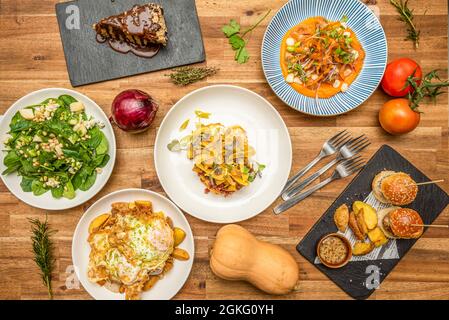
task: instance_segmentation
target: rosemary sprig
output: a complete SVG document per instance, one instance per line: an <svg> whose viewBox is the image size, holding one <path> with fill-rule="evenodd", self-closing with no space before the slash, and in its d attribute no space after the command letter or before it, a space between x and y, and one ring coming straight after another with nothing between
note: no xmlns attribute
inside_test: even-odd
<svg viewBox="0 0 449 320"><path fill-rule="evenodd" d="M420 30L417 29L414 23L414 17L413 10L408 7L408 0L402 1L404 0L390 0L390 2L396 9L400 16L399 19L407 24L407 29L408 35L406 39L414 42L415 49L418 49L419 45L420 35Z"/></svg>
<svg viewBox="0 0 449 320"><path fill-rule="evenodd" d="M449 87L449 80L442 80L438 74L440 70L436 69L428 73L421 79L414 77L414 75L408 77L407 82L407 86L409 85L414 89L408 94L408 98L410 102L410 107L415 111L419 112L418 108L423 99L427 98L431 99L436 104L436 98L444 92L442 91L445 87ZM422 83L418 84L420 79Z"/></svg>
<svg viewBox="0 0 449 320"><path fill-rule="evenodd" d="M181 86L185 86L194 83L212 75L216 74L219 69L214 67L182 67L175 70L171 74L167 74L164 76L170 77L171 81L175 84Z"/></svg>
<svg viewBox="0 0 449 320"><path fill-rule="evenodd" d="M50 229L47 219L43 223L37 219L29 219L31 225L32 237L31 235L32 245L32 249L34 256L34 260L37 265L40 269L43 283L47 287L49 299L53 299L52 286L51 288L52 272L54 267L53 246L50 237L55 231Z"/></svg>

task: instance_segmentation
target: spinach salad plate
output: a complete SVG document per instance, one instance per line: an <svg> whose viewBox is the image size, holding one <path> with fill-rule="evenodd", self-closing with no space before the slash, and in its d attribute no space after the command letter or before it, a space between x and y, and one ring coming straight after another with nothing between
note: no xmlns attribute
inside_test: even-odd
<svg viewBox="0 0 449 320"><path fill-rule="evenodd" d="M51 88L33 92L20 99L10 107L1 120L0 134L1 140L0 170L2 180L8 188L17 198L34 207L50 210L61 210L71 208L86 202L101 190L109 178L115 162L116 143L113 131L107 117L98 105L90 99L74 90Z"/></svg>

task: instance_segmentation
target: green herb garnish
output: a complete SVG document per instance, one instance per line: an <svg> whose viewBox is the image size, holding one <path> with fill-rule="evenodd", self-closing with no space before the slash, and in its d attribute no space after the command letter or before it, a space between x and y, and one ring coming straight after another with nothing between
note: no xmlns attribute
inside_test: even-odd
<svg viewBox="0 0 449 320"><path fill-rule="evenodd" d="M50 229L47 219L43 223L37 219L29 219L31 225L32 237L31 235L32 245L32 249L34 256L34 260L37 265L41 271L41 275L43 283L47 288L49 298L52 299L53 297L51 282L52 278L52 272L54 268L53 245L51 241L50 236L56 232L56 231Z"/></svg>
<svg viewBox="0 0 449 320"><path fill-rule="evenodd" d="M231 46L235 53L234 59L240 64L244 64L249 60L250 56L248 52L246 47L249 40L245 40L245 36L250 33L270 14L271 10L268 10L266 14L261 17L256 23L246 30L242 32L240 24L235 20L231 18L230 23L222 27L222 31L228 39Z"/></svg>
<svg viewBox="0 0 449 320"><path fill-rule="evenodd" d="M413 75L408 77L406 87L409 85L413 88L412 92L408 94L408 97L410 102L410 106L413 110L418 111L419 104L421 103L423 99L428 98L432 100L435 103L438 96L443 93L443 89L449 86L449 80L442 80L438 74L439 70L433 70L425 75L422 79L418 79ZM418 80L422 80L420 84L418 84Z"/></svg>
<svg viewBox="0 0 449 320"><path fill-rule="evenodd" d="M164 76L170 77L171 80L175 85L184 86L194 83L216 74L219 69L214 67L182 67L175 70L171 74L167 74Z"/></svg>
<svg viewBox="0 0 449 320"><path fill-rule="evenodd" d="M400 16L398 19L406 23L407 27L408 36L407 36L406 40L410 40L414 42L415 49L419 48L420 31L416 27L414 23L414 17L413 10L408 7L408 0L402 1L404 0L390 0L390 2L396 9Z"/></svg>

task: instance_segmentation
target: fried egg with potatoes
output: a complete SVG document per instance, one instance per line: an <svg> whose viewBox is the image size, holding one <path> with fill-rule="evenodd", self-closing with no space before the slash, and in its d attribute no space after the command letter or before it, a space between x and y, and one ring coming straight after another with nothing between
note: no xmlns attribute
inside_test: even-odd
<svg viewBox="0 0 449 320"><path fill-rule="evenodd" d="M173 265L173 253L177 244L176 235L185 232L178 228L173 228L172 221L161 212L153 212L151 201L138 201L130 203L113 203L111 213L101 215L93 220L90 225L88 241L91 248L89 259L88 276L90 281L104 286L113 292L125 292L127 299L138 299L150 280L152 285ZM187 254L184 250L176 248L177 253Z"/></svg>

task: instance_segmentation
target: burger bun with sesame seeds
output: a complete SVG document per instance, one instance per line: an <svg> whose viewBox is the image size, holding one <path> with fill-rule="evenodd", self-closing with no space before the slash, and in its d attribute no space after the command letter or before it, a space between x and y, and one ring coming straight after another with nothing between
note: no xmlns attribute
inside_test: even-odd
<svg viewBox="0 0 449 320"><path fill-rule="evenodd" d="M408 174L402 172L386 171L382 171L374 177L372 184L373 193L377 200L383 203L397 206L401 206L409 204L415 200L418 190L416 183Z"/></svg>
<svg viewBox="0 0 449 320"><path fill-rule="evenodd" d="M378 224L379 228L383 231L386 236L391 239L414 239L418 238L422 235L424 228L421 226L414 226L414 224L423 225L422 219L418 212L412 209L407 208L393 207L383 209L378 212Z"/></svg>

